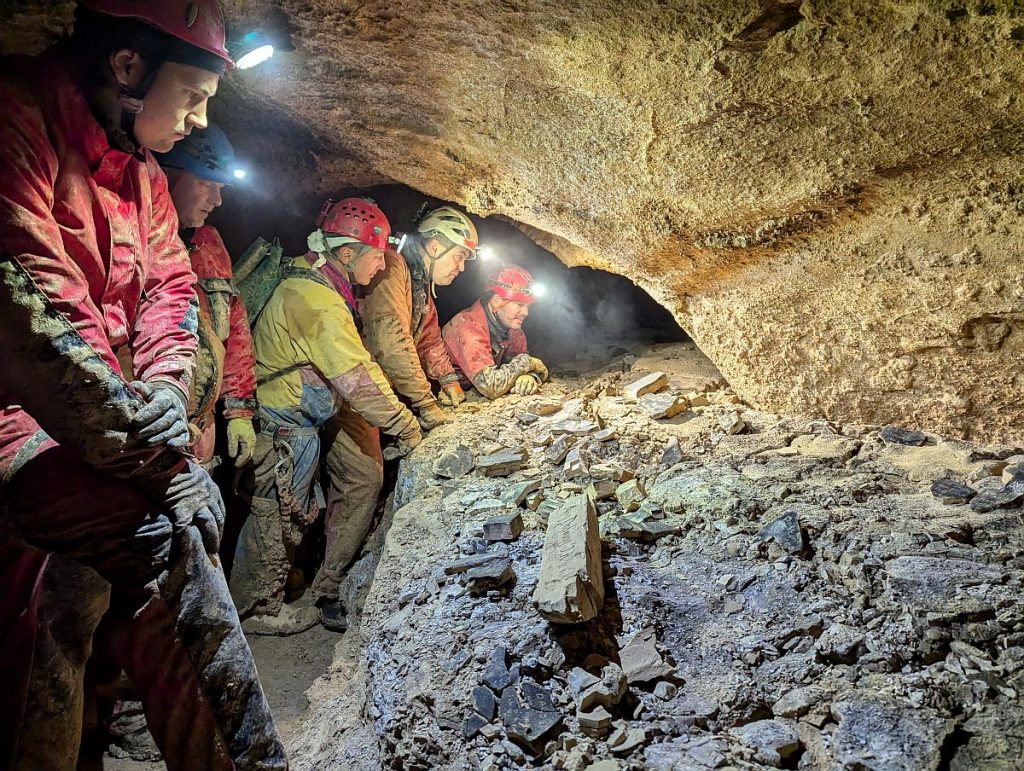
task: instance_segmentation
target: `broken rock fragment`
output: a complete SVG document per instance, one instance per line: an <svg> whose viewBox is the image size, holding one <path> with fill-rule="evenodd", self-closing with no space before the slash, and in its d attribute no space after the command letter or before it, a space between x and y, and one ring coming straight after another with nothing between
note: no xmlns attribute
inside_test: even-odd
<svg viewBox="0 0 1024 771"><path fill-rule="evenodd" d="M559 464L563 462L568 454L573 445L573 440L567 435L562 435L545 449L544 454L546 460L553 464Z"/></svg>
<svg viewBox="0 0 1024 771"><path fill-rule="evenodd" d="M520 507L530 495L540 490L541 484L539 480L528 480L512 484L501 493L501 500L511 507Z"/></svg>
<svg viewBox="0 0 1024 771"><path fill-rule="evenodd" d="M513 682L507 664L507 652L505 646L497 646L492 652L482 678L483 683L493 691L499 693Z"/></svg>
<svg viewBox="0 0 1024 771"><path fill-rule="evenodd" d="M579 710L577 713L577 720L582 731L588 735L596 737L600 737L607 733L610 727L612 715L602 706L598 706L592 710L588 711Z"/></svg>
<svg viewBox="0 0 1024 771"><path fill-rule="evenodd" d="M621 667L628 683L640 683L660 679L674 672L674 668L664 662L656 647L655 629L647 627L633 635L620 650Z"/></svg>
<svg viewBox="0 0 1024 771"><path fill-rule="evenodd" d="M624 511L629 512L636 511L647 495L647 493L641 482L636 479L632 479L619 485L616 489L615 496Z"/></svg>
<svg viewBox="0 0 1024 771"><path fill-rule="evenodd" d="M470 472L474 466L474 459L472 451L464 445L459 445L455 450L443 454L434 461L432 468L434 474L439 477L452 479L461 477Z"/></svg>
<svg viewBox="0 0 1024 771"><path fill-rule="evenodd" d="M475 686L472 691L472 698L474 711L485 719L484 722L490 722L495 716L497 702L493 693L489 688L482 686Z"/></svg>
<svg viewBox="0 0 1024 771"><path fill-rule="evenodd" d="M577 479L588 475L588 468L581 451L580 447L575 447L568 452L566 457L563 469L563 477L567 480Z"/></svg>
<svg viewBox="0 0 1024 771"><path fill-rule="evenodd" d="M525 450L518 448L500 451L480 458L477 463L477 469L486 476L506 476L522 468L528 455Z"/></svg>
<svg viewBox="0 0 1024 771"><path fill-rule="evenodd" d="M931 494L944 504L951 505L966 504L976 495L976 491L967 485L950 479L943 478L935 481L931 486Z"/></svg>
<svg viewBox="0 0 1024 771"><path fill-rule="evenodd" d="M506 556L498 560L492 561L471 569L466 574L466 587L473 594L483 594L489 591L499 589L514 582L516 575L511 562Z"/></svg>
<svg viewBox="0 0 1024 771"><path fill-rule="evenodd" d="M760 720L731 729L732 733L743 744L754 751L755 757L758 761L774 766L780 766L783 760L799 750L800 740L794 729L783 723L773 720Z"/></svg>
<svg viewBox="0 0 1024 771"><path fill-rule="evenodd" d="M483 524L485 540L489 542L502 541L510 541L516 539L523 532L523 520L519 512L512 512L490 519Z"/></svg>
<svg viewBox="0 0 1024 771"><path fill-rule="evenodd" d="M757 538L763 541L772 540L788 553L795 555L800 554L804 548L804 536L797 511L787 511L775 520L764 527L757 533Z"/></svg>
<svg viewBox="0 0 1024 771"><path fill-rule="evenodd" d="M671 418L685 411L689 407L685 397L670 392L668 393L649 394L640 398L637 402L638 406L653 419L658 420Z"/></svg>
<svg viewBox="0 0 1024 771"><path fill-rule="evenodd" d="M502 694L500 705L500 718L510 739L518 745L532 753L537 754L542 750L545 743L562 723L562 714L555 710L542 710L523 705L514 688L506 688Z"/></svg>
<svg viewBox="0 0 1024 771"><path fill-rule="evenodd" d="M629 398L635 401L648 394L653 394L665 389L668 385L668 378L666 374L662 372L656 372L645 376L625 387L624 394Z"/></svg>
<svg viewBox="0 0 1024 771"><path fill-rule="evenodd" d="M718 416L718 422L723 432L729 435L735 435L744 432L748 427L737 411L728 411Z"/></svg>
<svg viewBox="0 0 1024 771"><path fill-rule="evenodd" d="M927 441L927 435L919 431L913 431L905 429L892 425L888 425L881 430L879 436L886 444L900 444L910 446L923 446Z"/></svg>
<svg viewBox="0 0 1024 771"><path fill-rule="evenodd" d="M532 600L542 616L555 623L578 623L595 618L604 601L604 591L601 558L601 544L594 504L586 495L578 495L571 498L551 515L548 522L538 582Z"/></svg>
<svg viewBox="0 0 1024 771"><path fill-rule="evenodd" d="M598 424L592 421L583 419L566 419L552 424L549 428L552 434L556 435L568 434L576 436L581 436L593 433L599 430Z"/></svg>

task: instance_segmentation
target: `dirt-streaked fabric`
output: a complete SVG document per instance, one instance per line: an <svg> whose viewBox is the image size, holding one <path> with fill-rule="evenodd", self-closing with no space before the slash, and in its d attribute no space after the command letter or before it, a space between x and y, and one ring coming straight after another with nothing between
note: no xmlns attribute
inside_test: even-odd
<svg viewBox="0 0 1024 771"><path fill-rule="evenodd" d="M442 337L449 354L459 373L466 383L473 383L485 368L502 366L518 355L528 352L526 334L520 329L510 330L506 340L496 340L490 330L486 310L481 300L472 305L454 316L443 328Z"/></svg>
<svg viewBox="0 0 1024 771"><path fill-rule="evenodd" d="M445 381L454 377L454 368L442 340L436 307L430 294L428 281L420 265L414 260L412 265L398 252L388 251L385 256L385 269L375 276L360 304L360 311L365 324L364 335L367 347L386 374L397 392L415 406L435 401L429 380Z"/></svg>

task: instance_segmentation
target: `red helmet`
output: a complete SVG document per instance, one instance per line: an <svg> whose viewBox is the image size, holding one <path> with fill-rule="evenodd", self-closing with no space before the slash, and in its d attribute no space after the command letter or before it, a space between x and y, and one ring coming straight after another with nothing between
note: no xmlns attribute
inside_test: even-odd
<svg viewBox="0 0 1024 771"><path fill-rule="evenodd" d="M328 200L318 220L318 227L327 235L346 236L374 248L386 249L391 231L390 224L382 211L371 199L352 197L333 203Z"/></svg>
<svg viewBox="0 0 1024 771"><path fill-rule="evenodd" d="M507 265L499 268L492 276L488 282L487 289L504 300L528 304L532 304L535 299L531 290L533 279L530 273L521 267L514 265Z"/></svg>
<svg viewBox="0 0 1024 771"><path fill-rule="evenodd" d="M190 2L183 0L79 0L79 4L95 12L115 17L134 19L145 23L171 36L212 54L225 61L227 70L234 66L226 46L226 25L224 15L218 0L194 0Z"/></svg>

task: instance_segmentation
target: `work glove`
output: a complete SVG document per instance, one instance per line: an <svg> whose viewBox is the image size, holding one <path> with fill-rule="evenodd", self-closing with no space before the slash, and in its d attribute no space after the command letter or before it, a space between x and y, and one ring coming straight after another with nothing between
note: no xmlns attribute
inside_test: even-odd
<svg viewBox="0 0 1024 771"><path fill-rule="evenodd" d="M138 410L132 420L134 426L137 430L137 436L151 446L164 444L170 447L181 448L187 447L190 440L187 412L187 397L174 386L160 381L150 384L140 381L133 381L132 386L147 403Z"/></svg>
<svg viewBox="0 0 1024 771"><path fill-rule="evenodd" d="M450 407L457 407L467 399L459 381L454 381L442 385L438 398L442 405Z"/></svg>
<svg viewBox="0 0 1024 771"><path fill-rule="evenodd" d="M255 432L251 418L238 417L229 419L227 425L228 455L234 459L234 465L238 467L243 466L251 460L256 440Z"/></svg>
<svg viewBox="0 0 1024 771"><path fill-rule="evenodd" d="M225 519L225 506L219 490L207 472L191 459L186 459L186 467L172 479L165 496L165 503L172 516L174 530L179 533L192 525L198 529L206 551L212 556L217 555Z"/></svg>
<svg viewBox="0 0 1024 771"><path fill-rule="evenodd" d="M434 400L432 400L423 404L418 407L418 420L420 425L424 431L429 431L446 421L448 419L446 414Z"/></svg>
<svg viewBox="0 0 1024 771"><path fill-rule="evenodd" d="M547 368L541 359L531 356L529 359L532 371L538 374L543 382L548 381L549 373Z"/></svg>
<svg viewBox="0 0 1024 771"><path fill-rule="evenodd" d="M536 377L531 374L527 374L518 376L514 384L512 392L520 396L528 396L536 393L539 389L539 383Z"/></svg>
<svg viewBox="0 0 1024 771"><path fill-rule="evenodd" d="M406 456L417 446L422 442L422 432L417 428L405 436L398 437L394 444L389 445L383 449L383 458L386 460L392 460Z"/></svg>

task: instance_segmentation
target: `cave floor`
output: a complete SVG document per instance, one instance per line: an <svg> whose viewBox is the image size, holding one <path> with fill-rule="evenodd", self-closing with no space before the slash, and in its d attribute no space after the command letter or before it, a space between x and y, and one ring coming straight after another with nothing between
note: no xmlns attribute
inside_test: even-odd
<svg viewBox="0 0 1024 771"><path fill-rule="evenodd" d="M1021 447L981 446L887 427L848 425L767 414L744 407L693 344L601 346L553 370L553 379L538 396L466 403L403 464L382 524L343 586L343 599L361 621L343 636L316 630L291 638L252 639L261 676L297 769L454 768L667 769L735 768L1014 769L1024 755L1024 538L1014 471ZM555 626L540 616L531 600L543 557L545 520L593 484L601 538L605 603L595 619L575 626ZM462 444L477 463L497 450L525 450L521 467L503 476L485 476L479 467L450 479L435 472L458 465L449 454ZM483 540L485 521L512 511L520 514L525 529L507 543ZM507 565L515 573L480 577L452 567L467 556ZM656 369L668 375L662 391L633 401L627 386ZM632 475L641 483L635 512L613 480ZM502 703L493 717L490 696Z"/></svg>

